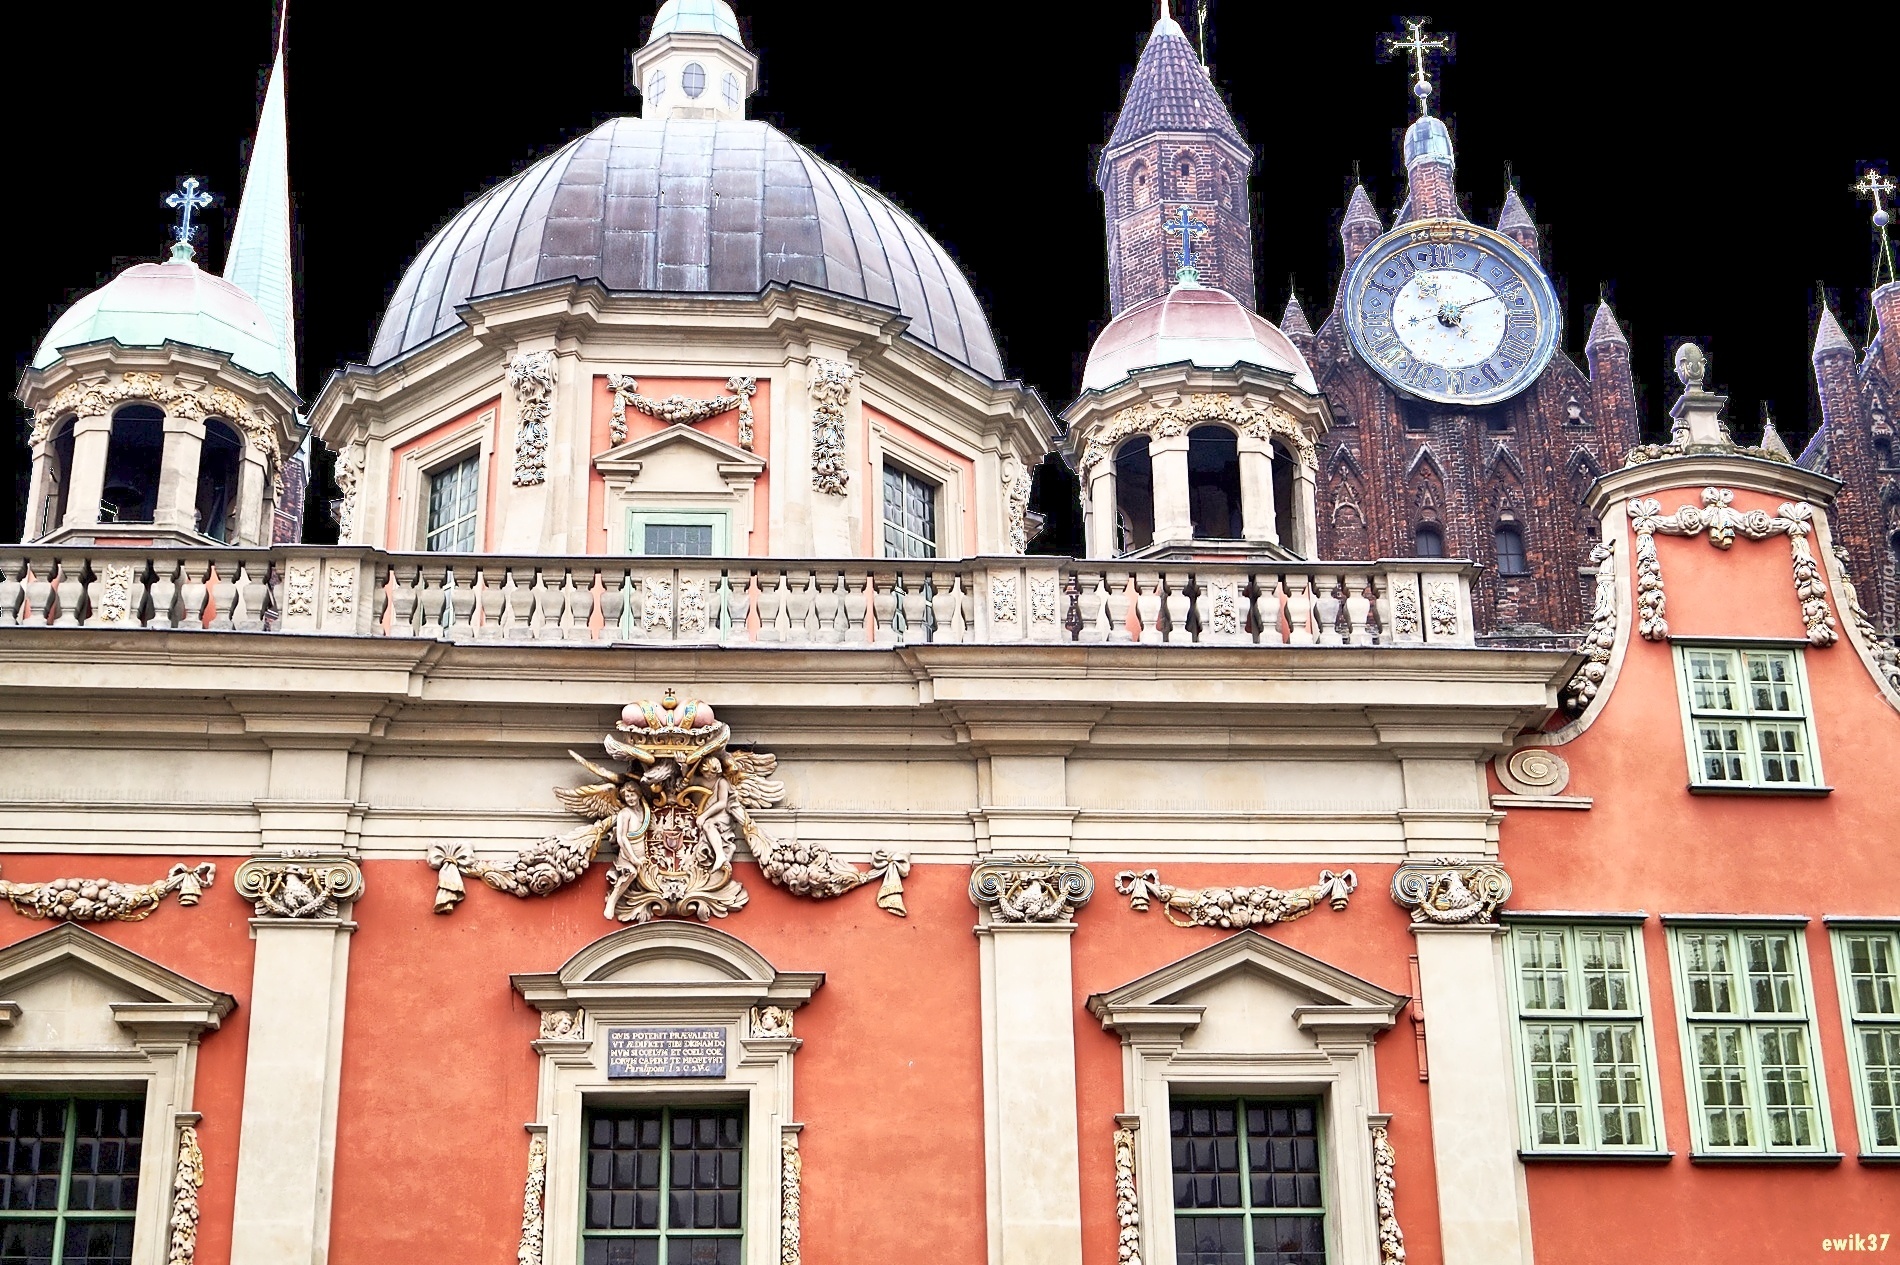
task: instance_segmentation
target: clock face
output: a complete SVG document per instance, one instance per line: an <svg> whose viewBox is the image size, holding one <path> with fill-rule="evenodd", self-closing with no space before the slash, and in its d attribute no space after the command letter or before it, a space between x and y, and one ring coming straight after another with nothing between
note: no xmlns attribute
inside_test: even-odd
<svg viewBox="0 0 1900 1265"><path fill-rule="evenodd" d="M1379 239L1356 261L1347 278L1345 305L1348 332L1357 353L1396 389L1410 396L1441 403L1487 404L1508 399L1533 383L1555 352L1559 323L1556 296L1543 272L1522 248L1503 234L1459 221L1429 220L1406 225Z"/></svg>

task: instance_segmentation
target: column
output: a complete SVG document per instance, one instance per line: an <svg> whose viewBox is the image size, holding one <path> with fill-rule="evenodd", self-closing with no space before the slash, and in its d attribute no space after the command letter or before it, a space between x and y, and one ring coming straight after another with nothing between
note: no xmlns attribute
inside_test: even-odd
<svg viewBox="0 0 1900 1265"><path fill-rule="evenodd" d="M1280 544L1276 525L1272 470L1274 455L1271 440L1256 438L1243 432L1237 438L1242 506L1243 537L1247 542Z"/></svg>
<svg viewBox="0 0 1900 1265"><path fill-rule="evenodd" d="M69 527L94 527L98 525L111 431L111 418L107 415L77 417L73 430L74 443L70 479L63 525Z"/></svg>
<svg viewBox="0 0 1900 1265"><path fill-rule="evenodd" d="M53 473L53 452L50 442L43 442L34 450L31 461L26 510L22 522L21 541L30 542L42 537L41 523Z"/></svg>
<svg viewBox="0 0 1900 1265"><path fill-rule="evenodd" d="M204 419L178 416L167 412L163 424L163 445L153 526L191 532L199 529L196 519L196 501L203 442L206 431Z"/></svg>
<svg viewBox="0 0 1900 1265"><path fill-rule="evenodd" d="M1169 438L1151 437L1150 450L1154 506L1154 538L1156 542L1192 540L1193 534L1189 497L1188 470L1188 436L1184 433Z"/></svg>
<svg viewBox="0 0 1900 1265"><path fill-rule="evenodd" d="M1116 556L1116 530L1118 515L1116 477L1112 458L1105 458L1090 472L1089 489L1089 515L1086 527L1086 555L1091 558L1112 558Z"/></svg>
<svg viewBox="0 0 1900 1265"><path fill-rule="evenodd" d="M244 448L240 467L237 493L238 501L238 519L237 542L247 547L268 544L265 508L268 497L265 458L247 443Z"/></svg>
<svg viewBox="0 0 1900 1265"><path fill-rule="evenodd" d="M1295 554L1306 559L1315 559L1318 555L1316 520L1316 482L1313 468L1303 463L1296 463L1294 469L1292 527L1294 539L1290 547Z"/></svg>

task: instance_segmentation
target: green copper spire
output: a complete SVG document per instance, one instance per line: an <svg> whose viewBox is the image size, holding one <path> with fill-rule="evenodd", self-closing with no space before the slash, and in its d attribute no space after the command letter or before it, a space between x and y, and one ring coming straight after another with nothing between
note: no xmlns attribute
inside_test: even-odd
<svg viewBox="0 0 1900 1265"><path fill-rule="evenodd" d="M276 50L223 276L249 294L264 312L283 352L276 374L294 390L296 382L295 318L292 273L285 89L284 24L288 13L280 13Z"/></svg>

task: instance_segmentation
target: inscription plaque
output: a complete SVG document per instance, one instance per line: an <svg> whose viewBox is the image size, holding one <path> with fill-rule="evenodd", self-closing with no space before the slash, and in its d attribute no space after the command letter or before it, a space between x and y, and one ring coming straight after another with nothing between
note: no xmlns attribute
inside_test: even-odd
<svg viewBox="0 0 1900 1265"><path fill-rule="evenodd" d="M722 1026L686 1027L646 1026L608 1028L607 1037L608 1079L681 1078L723 1078L726 1074L726 1029Z"/></svg>

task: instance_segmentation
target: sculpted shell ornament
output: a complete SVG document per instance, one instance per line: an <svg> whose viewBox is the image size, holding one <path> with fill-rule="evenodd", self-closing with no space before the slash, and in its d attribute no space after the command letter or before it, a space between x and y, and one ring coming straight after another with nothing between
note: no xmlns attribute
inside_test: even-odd
<svg viewBox="0 0 1900 1265"><path fill-rule="evenodd" d="M1285 890L1263 885L1185 889L1163 883L1155 869L1140 872L1122 871L1115 876L1115 890L1129 897L1132 910L1146 913L1152 901L1160 901L1167 920L1180 927L1204 926L1228 929L1245 928L1296 920L1316 910L1323 901L1336 911L1344 911L1359 882L1354 871L1321 870L1317 884Z"/></svg>
<svg viewBox="0 0 1900 1265"><path fill-rule="evenodd" d="M165 896L176 891L180 906L196 906L203 891L212 885L216 871L214 862L195 865L175 864L165 879L142 885L103 879L65 878L38 883L15 883L0 878L0 898L9 902L18 913L31 918L73 922L142 921L156 911Z"/></svg>
<svg viewBox="0 0 1900 1265"><path fill-rule="evenodd" d="M868 871L838 861L821 845L774 839L758 826L751 813L783 802L784 786L775 778L776 756L729 746L730 730L703 700L682 701L669 689L661 700L631 703L604 744L607 755L630 766L625 773L568 753L599 780L576 788L554 788L558 800L589 823L521 850L507 865L479 861L465 842L431 846L427 863L438 872L435 912L449 914L466 895L464 876L474 875L493 888L520 897L549 894L582 876L609 840L614 850L607 876L606 918L642 924L660 917L693 917L705 922L744 907L749 895L732 873L738 844L745 843L767 880L798 895L828 899L877 880L877 906L899 917L905 914L902 880L910 868L907 856L875 851Z"/></svg>

